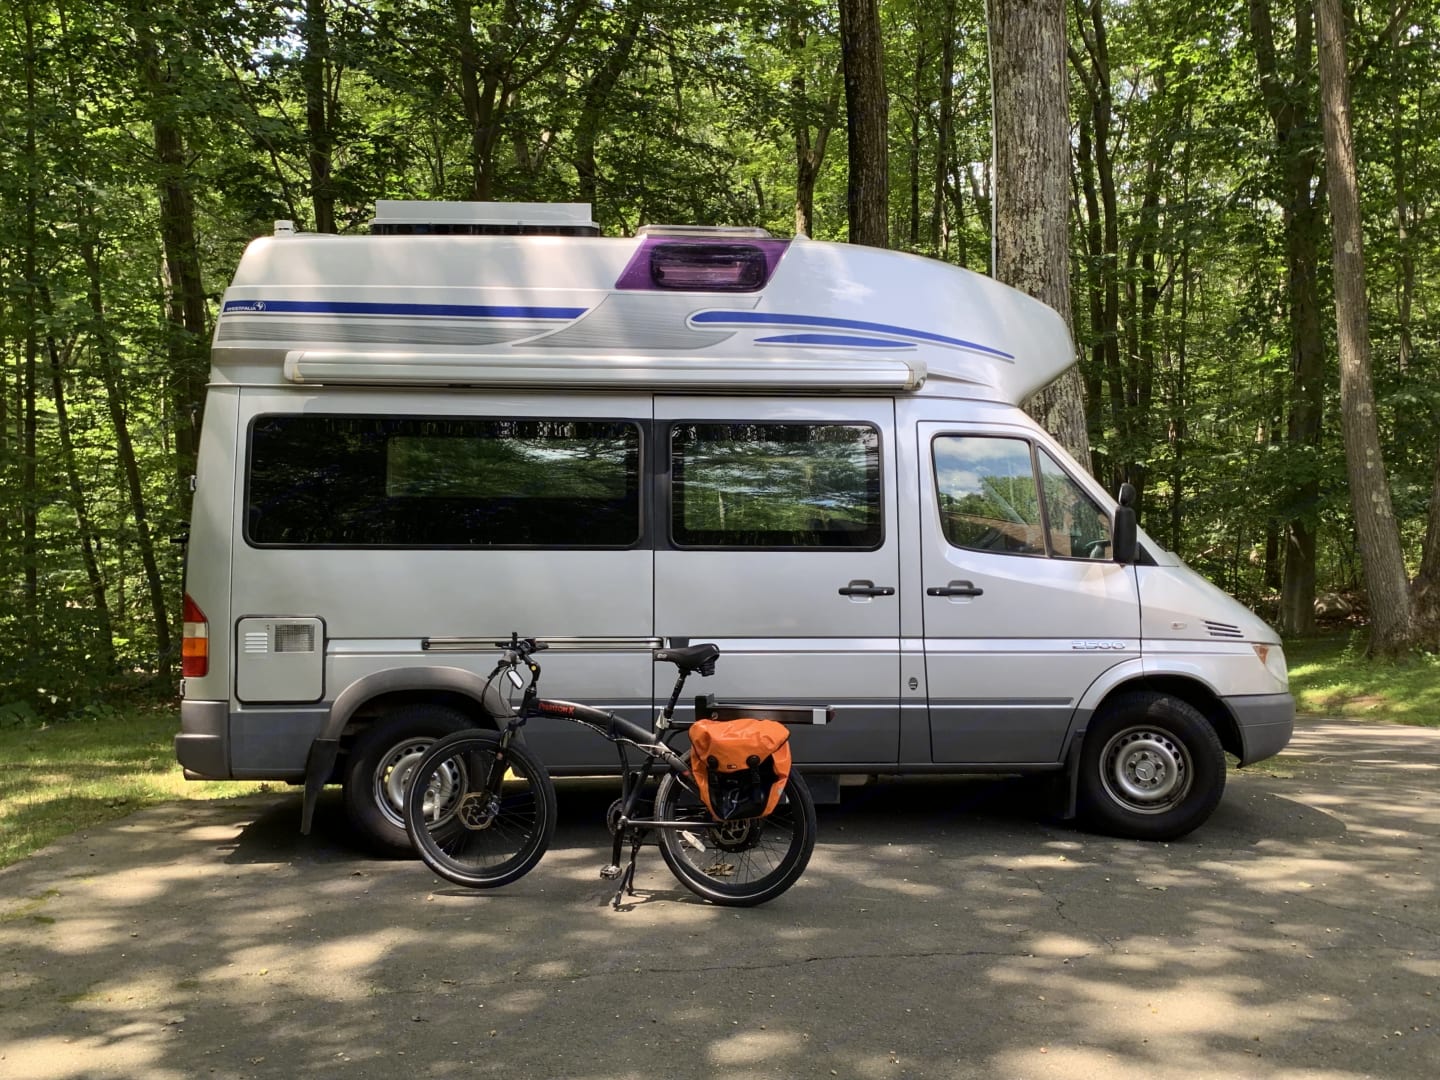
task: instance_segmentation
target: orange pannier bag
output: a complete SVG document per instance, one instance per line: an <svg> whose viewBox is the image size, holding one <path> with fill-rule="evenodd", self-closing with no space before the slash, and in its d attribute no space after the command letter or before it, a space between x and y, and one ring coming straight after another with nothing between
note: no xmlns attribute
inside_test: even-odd
<svg viewBox="0 0 1440 1080"><path fill-rule="evenodd" d="M792 767L788 728L776 721L743 718L731 720L702 719L694 723L689 730L691 745L690 763L695 784L702 799L716 820L729 820L767 816L776 808Z"/></svg>

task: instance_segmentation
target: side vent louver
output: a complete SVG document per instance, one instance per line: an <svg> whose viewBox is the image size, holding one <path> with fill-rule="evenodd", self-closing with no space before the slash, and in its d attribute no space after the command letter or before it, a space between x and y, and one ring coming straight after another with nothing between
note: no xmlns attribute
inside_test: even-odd
<svg viewBox="0 0 1440 1080"><path fill-rule="evenodd" d="M243 648L245 653L263 655L269 652L268 637L267 632L263 631L246 631L243 636Z"/></svg>
<svg viewBox="0 0 1440 1080"><path fill-rule="evenodd" d="M1212 637L1231 639L1241 639L1243 635L1240 629L1236 626L1209 620L1205 620L1205 626Z"/></svg>

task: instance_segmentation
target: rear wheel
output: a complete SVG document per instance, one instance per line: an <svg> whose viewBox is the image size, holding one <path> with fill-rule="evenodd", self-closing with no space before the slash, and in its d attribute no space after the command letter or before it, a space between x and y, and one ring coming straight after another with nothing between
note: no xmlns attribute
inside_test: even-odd
<svg viewBox="0 0 1440 1080"><path fill-rule="evenodd" d="M379 719L359 736L350 750L344 778L344 805L351 824L380 854L409 857L414 851L406 834L404 819L404 795L411 771L429 747L439 738L473 727L467 716L457 710L436 705L416 704L394 710Z"/></svg>
<svg viewBox="0 0 1440 1080"><path fill-rule="evenodd" d="M753 906L769 901L786 891L801 876L813 852L817 828L814 804L802 775L791 772L777 808L767 817L724 822L715 821L697 795L671 774L661 780L656 795L654 817L661 821L693 821L693 828L656 830L663 859L678 879L693 892L712 903L727 906Z"/></svg>
<svg viewBox="0 0 1440 1080"><path fill-rule="evenodd" d="M476 889L503 886L526 874L541 859L554 833L556 814L555 788L543 766L516 741L503 751L499 734L469 730L436 742L415 765L405 800L405 818L408 835L420 857L432 871L451 882Z"/></svg>
<svg viewBox="0 0 1440 1080"><path fill-rule="evenodd" d="M1151 691L1133 691L1112 700L1089 726L1083 741L1078 781L1079 811L1083 821L1095 830L1128 838L1165 840L1177 838L1195 829L1211 815L1223 795L1226 779L1225 755L1216 731L1201 713L1182 699Z"/></svg>

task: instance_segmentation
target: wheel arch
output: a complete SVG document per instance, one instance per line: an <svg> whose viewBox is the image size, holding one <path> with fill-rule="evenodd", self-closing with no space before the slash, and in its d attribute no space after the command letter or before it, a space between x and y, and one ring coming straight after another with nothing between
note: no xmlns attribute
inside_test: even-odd
<svg viewBox="0 0 1440 1080"><path fill-rule="evenodd" d="M498 690L484 678L468 670L448 666L387 668L364 676L349 685L335 698L321 732L312 743L307 757L301 831L309 834L316 800L325 785L335 781L343 745L347 744L360 730L391 709L412 704L437 704L452 708L470 717L477 726L498 727L497 718L508 713L508 707Z"/></svg>
<svg viewBox="0 0 1440 1080"><path fill-rule="evenodd" d="M1237 720L1216 691L1206 683L1189 675L1144 670L1141 660L1134 660L1113 668L1093 684L1082 700L1074 727L1075 733L1081 733L1091 717L1099 714L1112 702L1129 691L1144 690L1165 694L1186 702L1200 712L1216 732L1224 750L1237 757L1243 757L1243 744Z"/></svg>

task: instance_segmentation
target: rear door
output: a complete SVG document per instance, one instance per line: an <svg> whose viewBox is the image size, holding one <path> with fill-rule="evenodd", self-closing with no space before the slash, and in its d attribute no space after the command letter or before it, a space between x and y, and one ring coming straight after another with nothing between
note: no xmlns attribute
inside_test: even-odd
<svg viewBox="0 0 1440 1080"><path fill-rule="evenodd" d="M1139 655L1139 603L1134 569L1110 561L1111 518L1051 451L1023 429L922 422L917 424L921 519L920 581L933 761L951 763L1037 763L1057 761L1076 704L1088 686L1108 668Z"/></svg>
<svg viewBox="0 0 1440 1080"><path fill-rule="evenodd" d="M661 396L655 404L660 496L656 501L655 633L668 639L715 640L723 649L715 678L692 681L687 689L734 701L811 703L837 706L834 725L792 731L797 759L808 765L896 762L899 734L899 543L896 516L894 408L890 400ZM657 666L656 698L668 696L674 669Z"/></svg>

